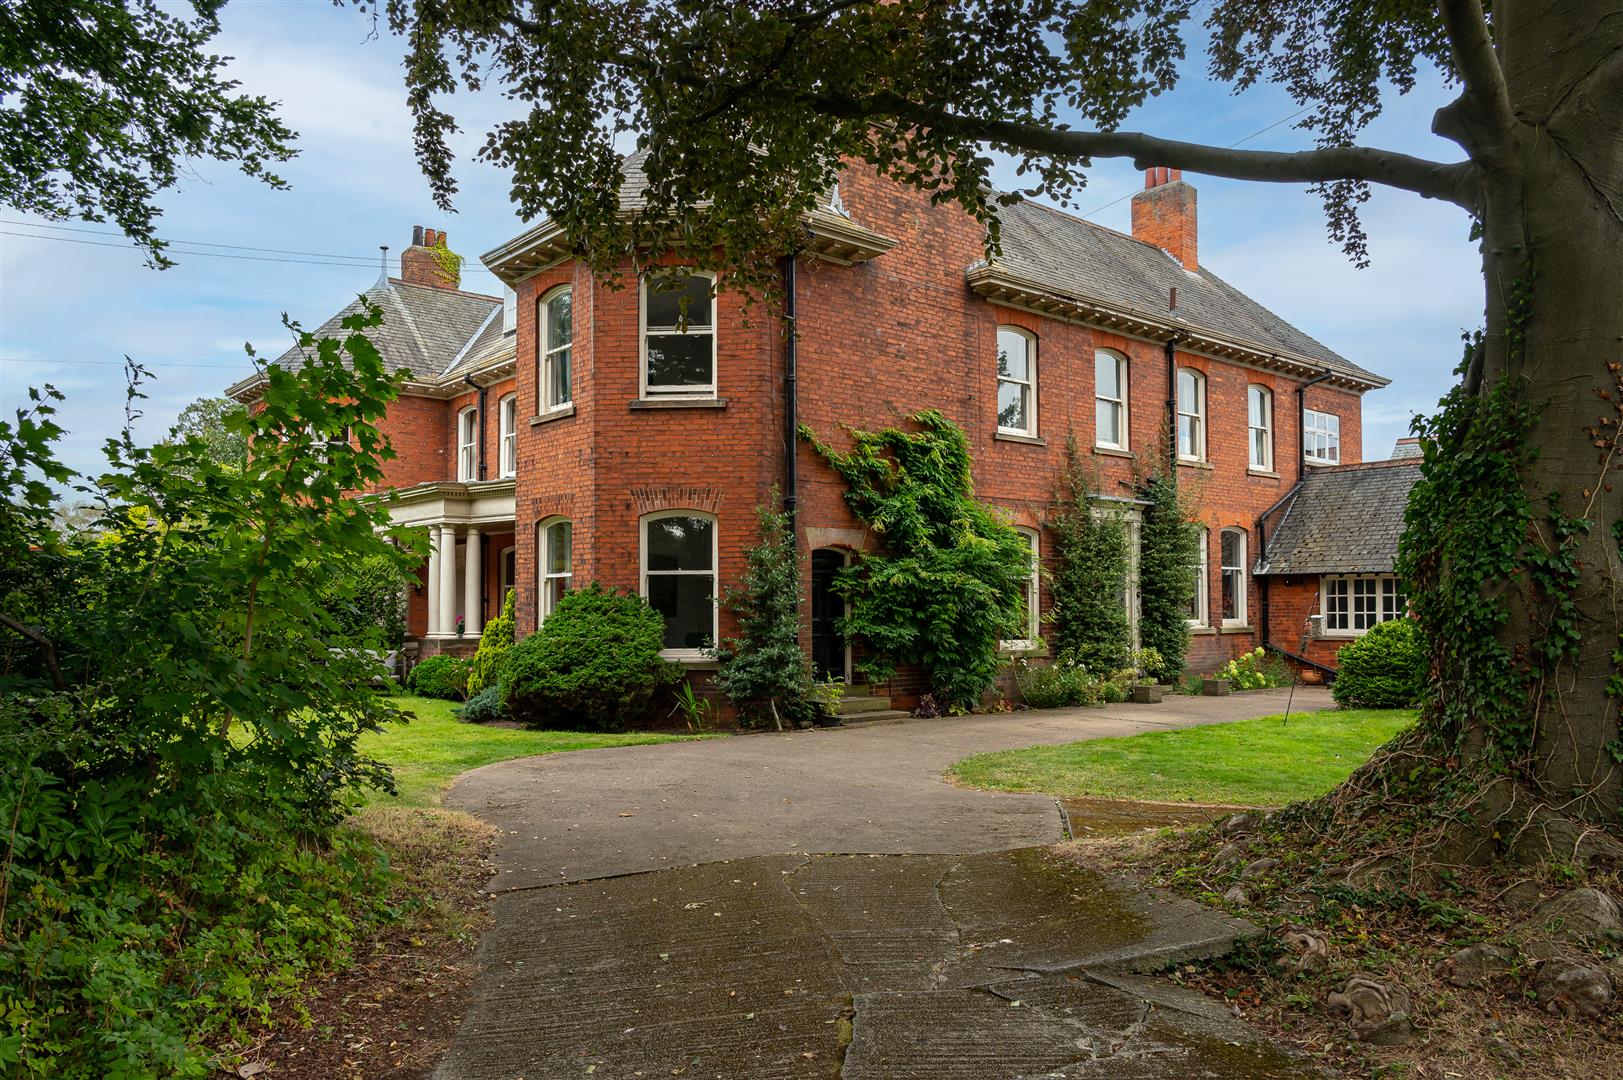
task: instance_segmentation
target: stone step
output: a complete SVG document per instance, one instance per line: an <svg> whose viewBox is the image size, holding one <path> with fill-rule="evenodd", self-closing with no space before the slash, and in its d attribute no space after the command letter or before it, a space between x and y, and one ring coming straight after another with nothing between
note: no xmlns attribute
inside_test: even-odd
<svg viewBox="0 0 1623 1080"><path fill-rule="evenodd" d="M887 723L911 719L911 714L902 710L886 709L845 715L840 718L842 727L859 726L868 724Z"/></svg>
<svg viewBox="0 0 1623 1080"><path fill-rule="evenodd" d="M890 706L889 696L858 695L848 693L841 699L837 711L842 716L871 712L888 710Z"/></svg>

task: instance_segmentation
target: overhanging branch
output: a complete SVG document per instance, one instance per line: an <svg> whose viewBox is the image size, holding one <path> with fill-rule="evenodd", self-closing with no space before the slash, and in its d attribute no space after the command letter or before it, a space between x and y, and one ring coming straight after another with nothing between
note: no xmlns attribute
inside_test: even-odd
<svg viewBox="0 0 1623 1080"><path fill-rule="evenodd" d="M1504 75L1495 52L1481 0L1439 0L1439 10L1464 89L1461 99L1441 112L1435 130L1482 156L1497 156L1507 144L1517 123Z"/></svg>

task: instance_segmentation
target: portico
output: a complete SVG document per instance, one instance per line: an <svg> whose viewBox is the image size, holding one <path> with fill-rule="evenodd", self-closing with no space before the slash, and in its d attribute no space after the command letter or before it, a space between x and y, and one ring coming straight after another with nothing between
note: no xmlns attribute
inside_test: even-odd
<svg viewBox="0 0 1623 1080"><path fill-rule="evenodd" d="M409 609L408 625L410 634L441 652L459 641L476 644L487 621L499 613L506 589L513 587L514 480L508 478L490 481L428 483L397 491L389 509L393 523L426 531L430 553L423 569L419 598L413 597Z"/></svg>

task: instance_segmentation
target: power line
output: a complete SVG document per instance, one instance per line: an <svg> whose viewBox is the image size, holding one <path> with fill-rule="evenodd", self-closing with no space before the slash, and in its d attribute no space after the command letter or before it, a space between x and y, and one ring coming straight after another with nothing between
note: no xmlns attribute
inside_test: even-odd
<svg viewBox="0 0 1623 1080"><path fill-rule="evenodd" d="M70 359L39 359L23 357L0 357L0 362L34 364L51 366L66 365L107 366L125 367L125 361L113 361ZM223 371L239 370L249 365L237 365L210 364L173 361L138 362L139 367L175 367L202 368Z"/></svg>

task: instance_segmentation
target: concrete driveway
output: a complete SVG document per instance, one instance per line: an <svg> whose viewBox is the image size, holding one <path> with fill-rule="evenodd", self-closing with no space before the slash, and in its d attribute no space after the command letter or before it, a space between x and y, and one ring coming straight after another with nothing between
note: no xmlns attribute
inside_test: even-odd
<svg viewBox="0 0 1623 1080"><path fill-rule="evenodd" d="M1129 887L1046 849L1064 837L1055 799L958 789L942 779L950 763L977 752L1222 722L1284 711L1285 691L1140 706L975 717L562 754L502 763L464 774L445 801L498 825L496 923L481 945L473 1002L435 1080L539 1080L556 1077L700 1077L799 1080L1020 1080L1028 1078L1305 1080L1318 1074L1204 998L1134 973L1227 949L1249 926L1179 898ZM1293 712L1328 707L1328 693L1297 690Z"/></svg>

